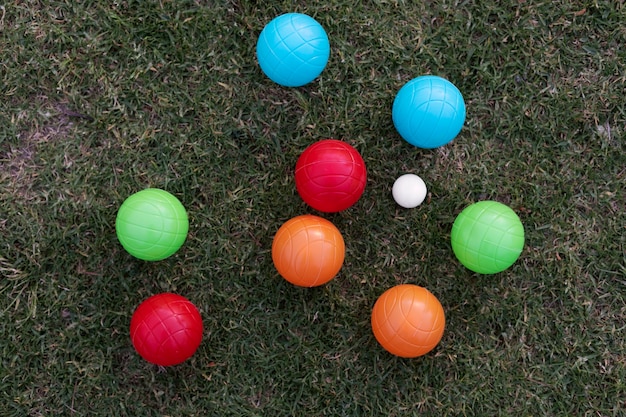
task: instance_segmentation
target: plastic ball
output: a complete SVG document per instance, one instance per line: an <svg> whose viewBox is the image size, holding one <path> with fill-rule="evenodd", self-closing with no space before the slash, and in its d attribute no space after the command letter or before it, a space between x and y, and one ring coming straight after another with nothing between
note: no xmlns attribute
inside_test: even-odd
<svg viewBox="0 0 626 417"><path fill-rule="evenodd" d="M275 18L266 25L259 36L256 49L258 62L263 72L273 81L283 86L290 87L297 87L307 84L319 76L327 64L330 54L330 46L328 37L322 26L314 19L308 15L297 13L288 13Z"/></svg>
<svg viewBox="0 0 626 417"><path fill-rule="evenodd" d="M186 210L177 198L164 190L153 188L148 188L132 195L125 200L118 211L116 219L116 231L118 239L124 248L132 255L142 260L153 261L161 260L174 254L182 245L186 239L189 226Z"/></svg>
<svg viewBox="0 0 626 417"><path fill-rule="evenodd" d="M301 155L296 163L295 174L296 189L303 200L314 209L324 212L337 212L347 209L357 202L363 193L366 185L367 175L364 161L358 151L346 142L333 139L325 139L310 145Z"/></svg>
<svg viewBox="0 0 626 417"><path fill-rule="evenodd" d="M392 188L392 194L396 203L402 207L407 208L414 208L422 204L427 194L427 188L423 180L418 176L414 174L405 174L396 179Z"/></svg>
<svg viewBox="0 0 626 417"><path fill-rule="evenodd" d="M462 95L456 86L447 80L437 76L428 75L415 78L404 85L396 95L392 108L392 116L393 122L399 134L409 143L419 148L434 148L442 146L453 140L459 133L464 123L466 115L466 108Z"/></svg>
<svg viewBox="0 0 626 417"><path fill-rule="evenodd" d="M473 271L482 274L493 274L506 270L517 260L523 250L524 242L524 230L521 220L511 208L501 203L494 201L481 201L466 207L455 219L451 232L451 243L453 251L457 258L464 266Z"/></svg>
<svg viewBox="0 0 626 417"><path fill-rule="evenodd" d="M410 358L421 356L431 351L440 341L444 332L445 324L445 315L442 306L437 298L425 288L410 284L402 284L389 289L380 296L373 307L371 321L372 329L376 339L384 349L393 354L401 357Z"/></svg>
<svg viewBox="0 0 626 417"><path fill-rule="evenodd" d="M189 300L182 296L170 293L161 293L148 298L139 305L133 314L130 325L130 335L132 343L137 352L148 362L162 366L169 366L181 363L193 355L201 343L203 331L202 319L196 307Z"/></svg>
<svg viewBox="0 0 626 417"><path fill-rule="evenodd" d="M345 256L345 246L343 238L340 232L330 221L314 215L302 215L290 219L281 226L274 237L272 247L272 259L277 270L282 277L292 284L303 287L311 287L323 285L336 276L342 267Z"/></svg>

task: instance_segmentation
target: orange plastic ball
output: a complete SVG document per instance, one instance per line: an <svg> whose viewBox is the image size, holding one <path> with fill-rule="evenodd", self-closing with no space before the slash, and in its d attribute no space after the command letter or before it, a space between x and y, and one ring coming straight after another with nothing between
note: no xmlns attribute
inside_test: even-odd
<svg viewBox="0 0 626 417"><path fill-rule="evenodd" d="M416 285L404 284L390 288L380 296L373 307L371 323L375 337L384 349L395 355L406 358L412 358L424 355L429 352L438 344L442 337L445 325L445 316L442 306L437 298L425 288Z"/></svg>
<svg viewBox="0 0 626 417"><path fill-rule="evenodd" d="M282 277L294 285L305 287L312 287L325 284L337 275L343 264L345 256L345 244L341 233L329 220L313 215L302 215L290 219L281 226L274 237L272 248L272 259L277 270Z"/></svg>

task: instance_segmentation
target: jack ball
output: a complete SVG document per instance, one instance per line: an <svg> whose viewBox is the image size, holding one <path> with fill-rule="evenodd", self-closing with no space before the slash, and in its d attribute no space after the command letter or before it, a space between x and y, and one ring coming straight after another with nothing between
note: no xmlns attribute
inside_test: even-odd
<svg viewBox="0 0 626 417"><path fill-rule="evenodd" d="M404 208L414 208L422 204L427 194L427 188L425 182L418 176L414 174L404 174L396 179L392 188L392 196L397 204Z"/></svg>

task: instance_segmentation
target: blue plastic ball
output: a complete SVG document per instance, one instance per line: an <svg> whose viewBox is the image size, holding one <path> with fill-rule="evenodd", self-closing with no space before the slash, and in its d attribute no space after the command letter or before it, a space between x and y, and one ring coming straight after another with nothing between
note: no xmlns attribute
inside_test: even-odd
<svg viewBox="0 0 626 417"><path fill-rule="evenodd" d="M392 112L393 122L399 134L408 142L417 147L430 149L442 146L453 140L459 133L464 123L466 115L466 108L462 95L456 86L446 79L431 75L416 77L404 85L397 94L393 103Z"/></svg>
<svg viewBox="0 0 626 417"><path fill-rule="evenodd" d="M276 17L265 26L258 39L256 51L259 64L263 72L273 81L283 86L290 87L297 87L307 84L319 76L327 64L330 53L330 46L328 37L322 26L314 19L308 15L297 13L288 13Z"/></svg>

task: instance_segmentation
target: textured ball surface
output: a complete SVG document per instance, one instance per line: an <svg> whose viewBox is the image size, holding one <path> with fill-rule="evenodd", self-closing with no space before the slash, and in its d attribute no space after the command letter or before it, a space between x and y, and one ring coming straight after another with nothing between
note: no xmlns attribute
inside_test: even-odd
<svg viewBox="0 0 626 417"><path fill-rule="evenodd" d="M334 278L342 267L345 256L345 246L343 238L340 232L330 221L314 215L302 215L290 219L281 226L274 237L272 247L272 259L277 270L283 278L295 285L305 287L312 287L322 285Z"/></svg>
<svg viewBox="0 0 626 417"><path fill-rule="evenodd" d="M482 274L493 274L506 270L517 260L523 250L524 242L524 229L520 219L510 207L495 201L481 201L466 207L455 219L451 232L451 241L453 252L461 263L470 270Z"/></svg>
<svg viewBox="0 0 626 417"><path fill-rule="evenodd" d="M462 95L456 86L447 80L437 76L427 75L412 79L401 88L395 97L392 108L392 116L393 122L399 134L409 143L419 148L434 148L442 146L453 140L459 133L464 123L466 115L466 108Z"/></svg>
<svg viewBox="0 0 626 417"><path fill-rule="evenodd" d="M445 326L445 316L444 311L438 299L426 289L417 285L403 284L388 289L380 296L373 307L371 323L375 337L384 349L393 354L401 357L410 358L421 356L431 351L441 340Z"/></svg>
<svg viewBox="0 0 626 417"><path fill-rule="evenodd" d="M405 208L413 208L419 206L424 200L427 194L427 188L425 183L420 177L414 174L406 174L397 178L392 187L392 194L394 199L397 204Z"/></svg>
<svg viewBox="0 0 626 417"><path fill-rule="evenodd" d="M327 64L330 54L330 46L328 37L322 26L314 19L308 15L297 13L289 13L277 17L268 23L259 36L256 49L258 62L263 72L273 81L281 85L289 87L296 87L304 85L312 81L319 76Z"/></svg>
<svg viewBox="0 0 626 417"><path fill-rule="evenodd" d="M301 155L296 163L295 174L296 189L303 200L313 208L323 212L337 212L347 209L357 202L363 193L366 185L367 175L364 161L356 149L345 142L333 139L325 139L310 145Z"/></svg>
<svg viewBox="0 0 626 417"><path fill-rule="evenodd" d="M168 257L175 253L183 244L187 236L189 225L186 210L177 198L164 190L150 188L138 192L132 195L125 200L118 211L116 219L116 233L121 244L130 254L140 259L150 261L157 261Z"/></svg>
<svg viewBox="0 0 626 417"><path fill-rule="evenodd" d="M186 298L176 294L168 293L161 293L148 298L139 305L133 314L130 326L130 335L132 343L138 353L147 361L162 366L169 366L179 364L193 355L201 343L203 331L202 319L196 307Z"/></svg>

